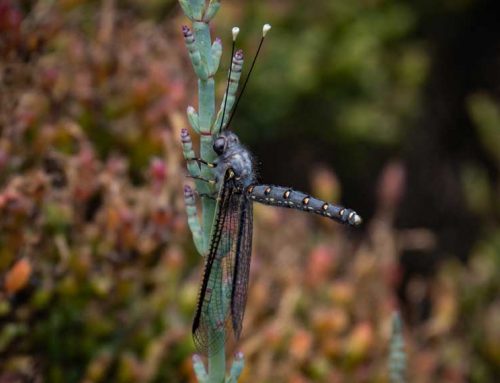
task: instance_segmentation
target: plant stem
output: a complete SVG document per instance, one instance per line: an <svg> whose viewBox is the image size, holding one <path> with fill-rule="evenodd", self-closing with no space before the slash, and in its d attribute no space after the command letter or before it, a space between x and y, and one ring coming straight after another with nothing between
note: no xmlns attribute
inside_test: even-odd
<svg viewBox="0 0 500 383"><path fill-rule="evenodd" d="M198 113L191 105L187 111L188 119L194 131L200 134L200 158L211 163L217 157L212 148L213 140L213 135L218 134L218 124L215 117L215 87L214 76L218 68L222 51L220 40L216 40L212 46L209 26L209 22L215 15L220 6L219 0L210 0L207 5L206 0L178 0L185 14L193 23L193 32L187 26L183 27L183 32L194 71L198 78ZM185 187L184 192L188 222L196 248L204 257L208 252L216 207L215 200L208 198L202 198L201 226L196 208L195 197L196 193L189 187ZM226 331L213 329L214 333L208 335L217 338L217 344L212 344L208 352L208 371L206 371L199 356L193 357L193 365L198 381L205 383L224 383L226 362L225 357L224 337L214 331ZM187 130L183 130L181 137L184 157L186 158L189 175L213 180L214 176L211 169L194 161L195 155L192 146L192 140ZM239 72L231 76L233 82L229 92L223 96L228 98L227 113L229 114L235 95L243 61L240 53L238 64ZM195 179L196 190L199 195L212 195L217 191L213 185ZM230 380L235 383L243 367L243 357L240 353L231 370ZM213 291L213 294L223 295L224 291Z"/></svg>

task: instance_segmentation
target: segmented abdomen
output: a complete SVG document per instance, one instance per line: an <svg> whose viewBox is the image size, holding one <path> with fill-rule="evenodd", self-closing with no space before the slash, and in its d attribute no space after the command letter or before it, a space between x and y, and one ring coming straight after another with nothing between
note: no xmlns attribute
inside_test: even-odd
<svg viewBox="0 0 500 383"><path fill-rule="evenodd" d="M251 200L268 205L291 208L304 211L311 212L324 216L345 224L349 224L355 226L359 225L362 221L359 215L353 210L329 203L313 197L302 192L293 190L289 188L285 187L270 185L252 185L247 188L247 194Z"/></svg>

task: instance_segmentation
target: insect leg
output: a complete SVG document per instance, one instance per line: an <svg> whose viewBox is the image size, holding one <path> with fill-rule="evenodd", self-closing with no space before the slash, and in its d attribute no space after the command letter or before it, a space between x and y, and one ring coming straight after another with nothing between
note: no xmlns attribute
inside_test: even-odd
<svg viewBox="0 0 500 383"><path fill-rule="evenodd" d="M190 178L201 181L206 182L212 185L215 185L216 183L217 182L213 179L208 179L200 176L188 175L186 176L189 178Z"/></svg>
<svg viewBox="0 0 500 383"><path fill-rule="evenodd" d="M210 163L200 158L192 157L194 158L188 158L185 160L189 161L193 161L204 164L210 168L214 168L218 165L214 163Z"/></svg>
<svg viewBox="0 0 500 383"><path fill-rule="evenodd" d="M207 198L215 201L216 199L217 193L198 193L199 196L203 198Z"/></svg>
<svg viewBox="0 0 500 383"><path fill-rule="evenodd" d="M217 192L209 193L201 193L196 190L192 190L192 193L199 197L203 198L207 198L211 199L215 201L218 194Z"/></svg>

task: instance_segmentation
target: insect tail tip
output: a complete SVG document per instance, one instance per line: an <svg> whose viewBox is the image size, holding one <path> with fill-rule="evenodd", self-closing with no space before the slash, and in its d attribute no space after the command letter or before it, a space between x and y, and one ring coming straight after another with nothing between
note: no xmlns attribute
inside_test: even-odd
<svg viewBox="0 0 500 383"><path fill-rule="evenodd" d="M355 212L351 222L354 226L358 226L362 224L363 223L363 219L356 213Z"/></svg>

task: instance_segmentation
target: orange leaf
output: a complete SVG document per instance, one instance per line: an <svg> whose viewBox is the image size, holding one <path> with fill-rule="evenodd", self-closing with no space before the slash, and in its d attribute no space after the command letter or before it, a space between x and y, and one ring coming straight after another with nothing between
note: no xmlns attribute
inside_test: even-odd
<svg viewBox="0 0 500 383"><path fill-rule="evenodd" d="M5 278L5 289L8 294L14 294L26 286L27 283L32 272L32 267L27 259L23 258L16 262L9 272L7 274Z"/></svg>

